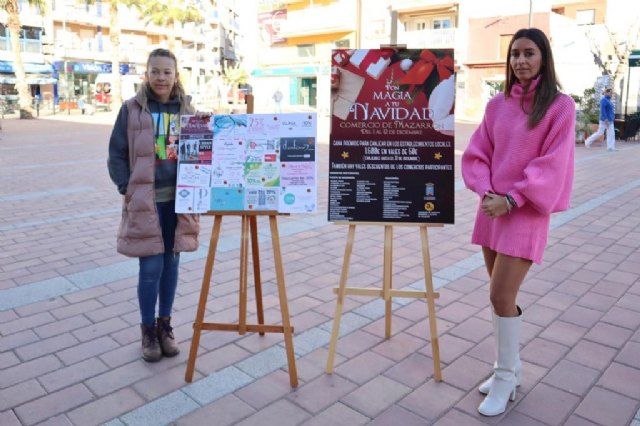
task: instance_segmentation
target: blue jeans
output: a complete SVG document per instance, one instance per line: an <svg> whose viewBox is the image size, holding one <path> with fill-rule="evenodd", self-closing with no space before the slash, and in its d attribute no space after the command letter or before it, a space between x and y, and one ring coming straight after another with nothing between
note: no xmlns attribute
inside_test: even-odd
<svg viewBox="0 0 640 426"><path fill-rule="evenodd" d="M174 252L175 233L177 222L177 217L174 206L174 201L160 202L156 204L164 243L164 253L139 258L139 277L137 290L141 316L141 322L146 325L154 324L156 302L159 298L158 317L165 317L171 315L178 279L179 253Z"/></svg>

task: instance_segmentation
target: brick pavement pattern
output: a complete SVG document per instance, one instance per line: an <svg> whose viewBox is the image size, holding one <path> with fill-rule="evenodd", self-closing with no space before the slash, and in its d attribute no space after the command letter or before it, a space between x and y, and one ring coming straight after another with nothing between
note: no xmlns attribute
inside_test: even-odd
<svg viewBox="0 0 640 426"><path fill-rule="evenodd" d="M384 340L384 304L369 298L347 297L333 375L324 374L335 302L332 288L338 285L347 228L326 222L328 146L320 141L319 213L281 218L279 223L300 387L290 389L282 336L203 332L193 383L183 382L212 220L204 218L200 251L183 256L174 316L175 332L183 353L152 365L140 360L136 286L137 262L115 253L115 237L122 203L106 172L107 143L114 115L105 113L94 116L59 116L31 121L4 120L0 137L1 175L0 260L0 425L279 425L640 425L640 192L639 143L618 142L619 152L608 154L604 148L576 148L576 177L571 210L554 216L544 263L533 267L521 290L518 303L525 309L521 344L524 378L516 399L500 417L484 418L475 411L482 398L475 388L490 372L494 353L486 276L478 248L468 243L477 200L460 182L458 154L456 168L456 225L429 231L434 281L441 294L436 304L444 381L434 382L426 305L423 301L395 299L392 339ZM238 312L239 220L229 218L223 224L205 321L236 321ZM380 287L382 278L383 231L381 227L358 226L348 285ZM412 228L395 228L393 287L423 289L420 240ZM267 322L279 322L279 308L268 225L260 222L264 306ZM455 147L461 154L475 125L458 122ZM255 321L255 304L249 302L249 321Z"/></svg>

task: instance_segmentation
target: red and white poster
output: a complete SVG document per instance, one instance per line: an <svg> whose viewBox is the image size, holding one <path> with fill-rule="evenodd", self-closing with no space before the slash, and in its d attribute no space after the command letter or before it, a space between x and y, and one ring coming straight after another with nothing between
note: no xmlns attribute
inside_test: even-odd
<svg viewBox="0 0 640 426"><path fill-rule="evenodd" d="M454 117L455 91L453 49L378 49L336 50L332 51L331 92L331 118L328 217L330 221L350 221L454 223Z"/></svg>

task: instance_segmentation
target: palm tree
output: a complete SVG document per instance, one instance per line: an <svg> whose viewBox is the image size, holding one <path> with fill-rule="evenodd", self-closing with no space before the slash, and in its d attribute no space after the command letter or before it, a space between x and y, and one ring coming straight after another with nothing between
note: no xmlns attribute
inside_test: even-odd
<svg viewBox="0 0 640 426"><path fill-rule="evenodd" d="M120 5L128 7L133 6L139 7L140 0L109 0L109 36L111 47L112 76L111 95L111 105L112 109L119 110L122 104L122 93L120 67L120 37L121 33L118 18ZM94 4L97 0L75 0L83 4Z"/></svg>
<svg viewBox="0 0 640 426"><path fill-rule="evenodd" d="M226 67L224 74L224 80L226 84L226 88L225 95L230 90L232 91L233 101L236 105L239 101L239 94L238 92L239 86L247 83L249 79L249 76L245 69L242 68L238 65L234 67Z"/></svg>
<svg viewBox="0 0 640 426"><path fill-rule="evenodd" d="M32 98L26 80L26 75L20 47L20 31L21 25L19 15L19 11L18 0L0 0L0 6L7 12L7 26L9 27L11 48L15 56L13 66L17 79L16 86L19 97L19 110L21 119L30 119L34 118L34 112L32 106ZM46 11L46 4L45 0L27 0L28 4L39 8L43 15Z"/></svg>
<svg viewBox="0 0 640 426"><path fill-rule="evenodd" d="M122 94L120 70L120 37L121 33L118 21L119 6L134 7L139 11L141 16L148 16L147 24L151 22L158 25L165 26L174 25L178 22L202 22L204 18L195 7L180 0L176 1L172 0L163 1L149 0L109 0L109 14L110 20L109 37L111 46L112 60L112 86L111 90L112 108L118 110L122 103ZM172 51L175 44L175 33L171 31L169 39L169 46ZM96 0L76 0L79 2L92 4L96 3Z"/></svg>
<svg viewBox="0 0 640 426"><path fill-rule="evenodd" d="M141 16L146 16L146 25L152 24L171 29L176 28L177 24L183 24L188 22L199 23L203 22L204 18L200 10L187 0L167 0L163 1L147 0L142 2L138 2ZM168 49L175 52L176 39L176 35L175 31L170 31L168 41Z"/></svg>

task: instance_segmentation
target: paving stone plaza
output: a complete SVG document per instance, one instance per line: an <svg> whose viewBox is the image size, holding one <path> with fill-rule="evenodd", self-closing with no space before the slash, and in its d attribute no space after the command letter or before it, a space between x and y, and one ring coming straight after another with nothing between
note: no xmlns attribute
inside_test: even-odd
<svg viewBox="0 0 640 426"><path fill-rule="evenodd" d="M434 283L440 294L436 307L443 382L435 382L426 303L412 299L395 299L393 306L392 338L384 339L384 301L350 295L346 300L333 375L325 373L333 316L348 227L326 222L328 141L319 141L319 213L293 216L278 219L299 382L298 389L291 389L282 334L202 332L193 383L185 383L184 377L213 218L203 217L200 251L183 254L173 320L181 355L150 365L140 359L140 333L136 289L138 261L116 254L115 246L122 201L106 170L107 143L115 115L103 113L89 117L77 115L50 117L29 121L3 120L0 135L1 178L0 261L0 425L137 425L319 425L565 425L640 426L640 142L617 142L618 152L607 152L604 146L576 146L576 173L571 210L554 215L543 265L534 265L517 300L524 310L521 348L525 379L504 415L489 418L479 415L476 409L482 398L476 387L490 373L494 352L486 273L479 249L469 243L478 198L462 185L459 168L460 157L477 123L456 124L456 224L429 230ZM238 282L240 251L240 219L224 218L205 320L230 323L238 319ZM381 226L358 226L349 276L349 287L381 287L384 234ZM394 227L393 288L424 289L420 238L414 227ZM267 324L281 321L268 222L259 217L264 308ZM249 322L255 322L256 308L250 287Z"/></svg>

